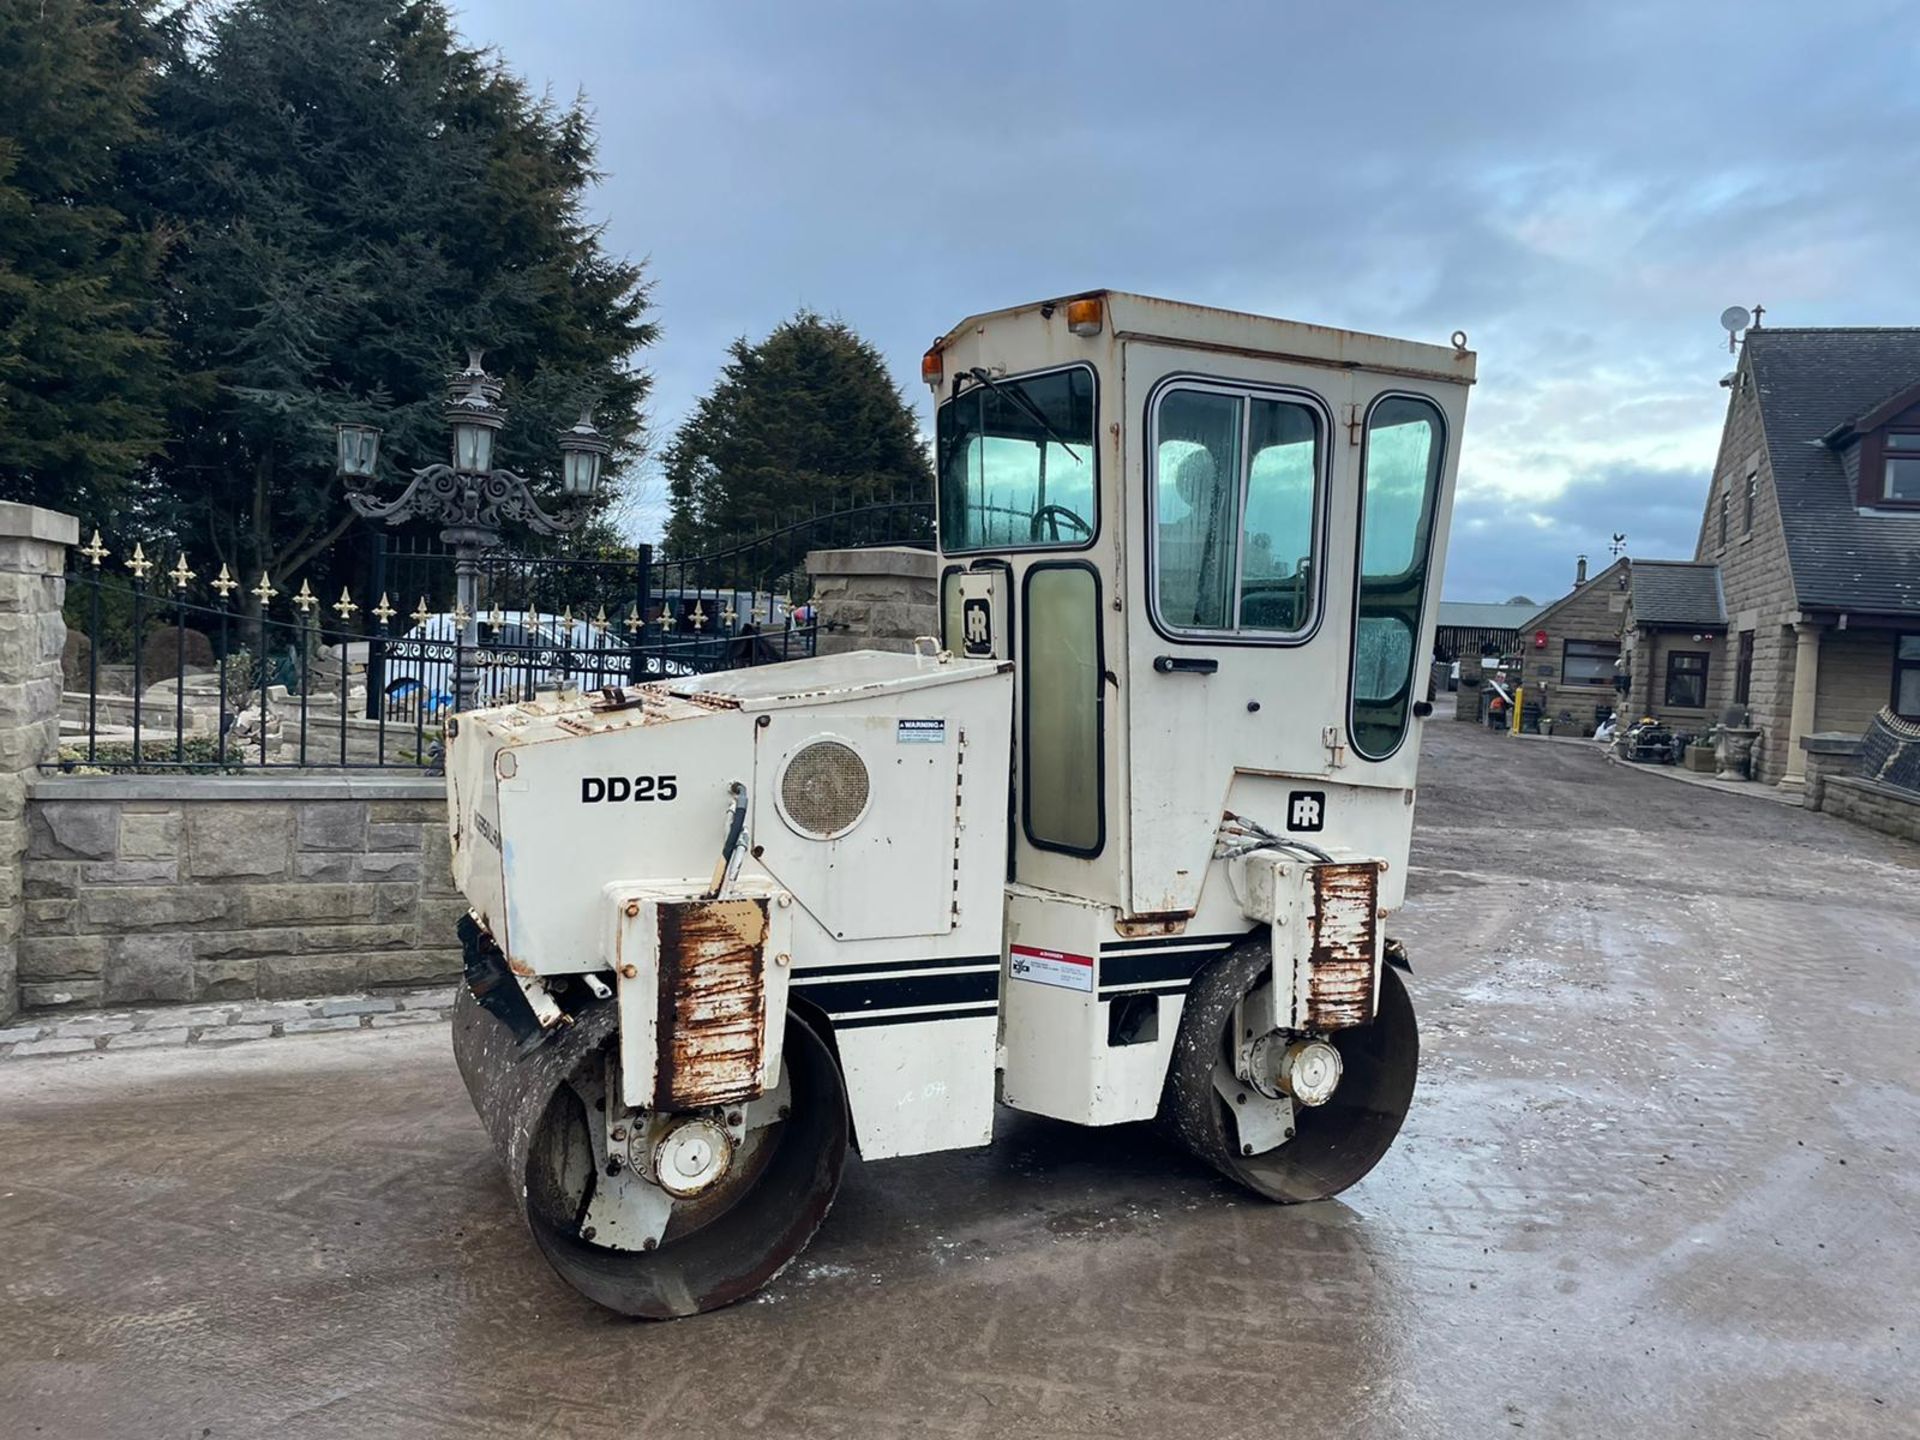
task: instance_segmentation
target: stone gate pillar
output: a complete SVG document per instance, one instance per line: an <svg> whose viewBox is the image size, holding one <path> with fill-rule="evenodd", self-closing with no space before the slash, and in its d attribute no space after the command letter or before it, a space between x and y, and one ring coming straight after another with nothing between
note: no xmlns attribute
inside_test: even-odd
<svg viewBox="0 0 1920 1440"><path fill-rule="evenodd" d="M938 634L938 557L932 551L909 547L880 546L809 552L806 565L814 583L814 602L821 625L817 653L830 654L862 649L912 651L916 637Z"/></svg>
<svg viewBox="0 0 1920 1440"><path fill-rule="evenodd" d="M0 502L0 1024L10 1018L18 1007L17 954L22 912L22 866L27 843L26 798L29 779L38 766L57 752L62 687L62 655L66 634L62 611L67 548L78 542L78 520L73 516L20 503Z"/></svg>

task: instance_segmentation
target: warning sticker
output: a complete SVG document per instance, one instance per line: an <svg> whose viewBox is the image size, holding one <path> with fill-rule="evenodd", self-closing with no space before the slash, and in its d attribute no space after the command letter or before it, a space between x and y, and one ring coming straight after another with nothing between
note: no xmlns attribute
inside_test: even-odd
<svg viewBox="0 0 1920 1440"><path fill-rule="evenodd" d="M914 743L933 744L944 744L946 721L941 719L899 719L896 723L896 742L902 744Z"/></svg>
<svg viewBox="0 0 1920 1440"><path fill-rule="evenodd" d="M1016 944L1010 947L1009 972L1012 979L1020 980L1090 993L1093 989L1094 966L1093 957Z"/></svg>

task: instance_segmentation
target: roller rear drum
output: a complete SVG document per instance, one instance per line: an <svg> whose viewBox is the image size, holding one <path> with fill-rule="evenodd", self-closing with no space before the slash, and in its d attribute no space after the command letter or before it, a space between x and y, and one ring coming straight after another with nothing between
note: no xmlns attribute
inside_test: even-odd
<svg viewBox="0 0 1920 1440"><path fill-rule="evenodd" d="M1391 966L1382 970L1378 1011L1370 1024L1332 1032L1325 1039L1339 1055L1338 1080L1323 1104L1294 1104L1291 1135L1277 1144L1248 1146L1231 1099L1215 1081L1222 1064L1230 1064L1237 1004L1266 978L1272 960L1265 938L1241 945L1200 974L1189 990L1160 1108L1161 1122L1195 1154L1257 1194L1286 1204L1333 1197L1362 1179L1386 1153L1398 1133L1413 1099L1418 1063L1418 1034L1412 1005L1399 974Z"/></svg>

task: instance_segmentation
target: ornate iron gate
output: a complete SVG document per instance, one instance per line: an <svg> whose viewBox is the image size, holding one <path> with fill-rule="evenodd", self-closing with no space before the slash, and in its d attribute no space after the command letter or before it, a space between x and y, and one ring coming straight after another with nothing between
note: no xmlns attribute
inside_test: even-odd
<svg viewBox="0 0 1920 1440"><path fill-rule="evenodd" d="M709 554L663 557L650 545L590 555L496 552L482 562L478 613L469 618L454 605L454 555L436 542L379 535L366 587L329 603L307 584L197 573L180 552L131 546L121 555L96 540L75 553L69 579L68 624L85 642L72 645L58 766L116 771L429 767L438 761L438 732L464 677L478 671L480 703L506 703L558 683L599 689L812 655L819 634L804 563L810 550L858 545L933 544L932 506L924 499L891 500L808 516ZM477 644L462 642L468 618L476 620Z"/></svg>

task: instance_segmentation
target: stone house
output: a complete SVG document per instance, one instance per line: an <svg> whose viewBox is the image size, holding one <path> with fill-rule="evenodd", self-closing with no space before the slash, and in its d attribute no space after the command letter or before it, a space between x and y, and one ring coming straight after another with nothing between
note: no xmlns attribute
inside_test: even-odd
<svg viewBox="0 0 1920 1440"><path fill-rule="evenodd" d="M1747 333L1735 372L1723 435L1694 560L1717 566L1727 619L1728 663L1709 669L1708 710L1716 716L1733 705L1747 709L1763 735L1756 749L1757 778L1796 788L1805 783L1803 737L1820 732L1861 732L1881 708L1920 720L1920 328L1754 328Z"/></svg>
<svg viewBox="0 0 1920 1440"><path fill-rule="evenodd" d="M1624 645L1622 671L1628 684L1619 704L1626 716L1655 715L1676 729L1702 735L1721 718L1711 707L1712 690L1725 665L1727 616L1717 567L1707 562L1630 560L1628 598L1622 621Z"/></svg>
<svg viewBox="0 0 1920 1440"><path fill-rule="evenodd" d="M1630 569L1624 556L1589 579L1584 556L1579 561L1572 591L1534 613L1519 626L1523 704L1530 711L1538 702L1542 713L1573 733L1592 734L1599 721L1616 709Z"/></svg>

